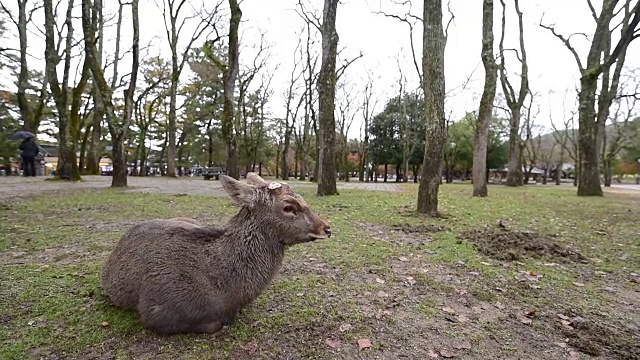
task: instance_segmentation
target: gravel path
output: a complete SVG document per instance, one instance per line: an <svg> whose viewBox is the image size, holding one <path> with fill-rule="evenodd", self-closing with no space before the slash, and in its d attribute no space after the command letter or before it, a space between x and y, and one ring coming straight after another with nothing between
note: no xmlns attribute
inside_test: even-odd
<svg viewBox="0 0 640 360"><path fill-rule="evenodd" d="M84 176L82 182L72 183L56 181L48 181L43 177L28 178L11 176L7 177L2 176L0 180L0 201L35 196L48 193L72 192L80 190L108 188L111 182L111 177L103 176ZM201 178L190 178L186 177L174 179L159 177L129 177L129 192L139 192L217 196L222 197L226 196L219 182L214 180L206 181ZM387 183L370 183L351 182L338 184L338 189L362 189L376 191L390 191L401 192L405 190L401 184ZM293 187L315 187L315 185L308 182L301 182L293 181L289 183Z"/></svg>

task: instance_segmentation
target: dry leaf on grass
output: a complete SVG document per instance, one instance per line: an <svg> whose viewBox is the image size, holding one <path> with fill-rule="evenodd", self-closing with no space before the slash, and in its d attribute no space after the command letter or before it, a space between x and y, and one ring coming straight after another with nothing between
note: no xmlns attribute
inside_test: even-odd
<svg viewBox="0 0 640 360"><path fill-rule="evenodd" d="M397 258L399 259L398 260L402 262L407 262L410 260L406 257L402 256Z"/></svg>
<svg viewBox="0 0 640 360"><path fill-rule="evenodd" d="M376 280L375 280L377 283L384 284L385 282L386 281L380 278L376 278Z"/></svg>
<svg viewBox="0 0 640 360"><path fill-rule="evenodd" d="M348 331L352 329L352 325L347 323L343 323L345 324L340 325L339 330L342 332Z"/></svg>
<svg viewBox="0 0 640 360"><path fill-rule="evenodd" d="M241 349L248 352L252 353L256 351L258 348L258 343L255 341L251 341L253 342L250 342L240 346Z"/></svg>
<svg viewBox="0 0 640 360"><path fill-rule="evenodd" d="M463 341L455 342L453 345L454 348L460 350L467 350L471 349L472 344L468 341L464 340Z"/></svg>
<svg viewBox="0 0 640 360"><path fill-rule="evenodd" d="M359 339L357 342L359 350L364 350L362 349L370 348L372 345L371 341L368 339Z"/></svg>
<svg viewBox="0 0 640 360"><path fill-rule="evenodd" d="M341 344L342 344L340 340L326 339L325 342L328 346L334 349L335 349L341 346Z"/></svg>
<svg viewBox="0 0 640 360"><path fill-rule="evenodd" d="M439 352L442 357L447 358L452 358L456 356L456 354L450 351L446 350L440 350Z"/></svg>
<svg viewBox="0 0 640 360"><path fill-rule="evenodd" d="M442 312L443 311L450 314L454 314L457 312L452 308L447 306L447 307L442 308Z"/></svg>
<svg viewBox="0 0 640 360"><path fill-rule="evenodd" d="M428 355L431 358L437 358L440 356L437 353L432 350L429 350Z"/></svg>

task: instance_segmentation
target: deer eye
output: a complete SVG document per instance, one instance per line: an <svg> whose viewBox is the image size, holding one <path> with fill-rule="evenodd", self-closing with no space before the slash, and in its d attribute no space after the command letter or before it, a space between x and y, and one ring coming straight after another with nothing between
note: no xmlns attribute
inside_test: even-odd
<svg viewBox="0 0 640 360"><path fill-rule="evenodd" d="M295 213L295 208L292 206L290 205L288 205L284 207L283 211L286 213Z"/></svg>

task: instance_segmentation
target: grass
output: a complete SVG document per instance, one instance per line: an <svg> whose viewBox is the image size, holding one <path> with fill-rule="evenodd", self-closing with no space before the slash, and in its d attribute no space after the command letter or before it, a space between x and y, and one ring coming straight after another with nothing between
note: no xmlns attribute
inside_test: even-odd
<svg viewBox="0 0 640 360"><path fill-rule="evenodd" d="M102 262L125 229L142 220L180 216L197 218L212 225L222 222L238 210L226 199L191 195L143 194L112 190L96 190L68 195L51 194L24 201L7 203L0 210L0 359L92 357L107 354L114 358L148 357L157 359L190 358L354 358L397 357L424 358L428 350L450 349L470 358L497 358L507 356L557 358L569 350L552 345L567 337L557 327L555 313L571 311L588 320L606 311L613 332L618 321L639 326L638 304L624 299L637 299L638 285L629 279L640 270L640 246L637 241L640 232L639 195L609 194L603 198L577 198L572 191L550 187L491 187L489 198L470 198L471 188L465 185L445 185L441 188L440 209L447 216L435 220L414 214L416 186L408 183L402 193L343 189L337 197L315 197L313 187L299 187L299 193L331 223L335 235L330 240L294 247L288 252L280 275L262 296L244 310L232 326L216 336L196 335L158 336L142 328L134 314L110 307L100 292L99 278ZM531 231L553 235L558 245L572 245L590 260L586 263L563 262L556 258L524 258L517 261L502 261L482 255L471 242L460 240L460 232L478 229L496 230L498 221L508 224L510 231ZM447 231L406 233L390 230L398 225L408 229L420 225L444 226ZM452 343L458 337L472 339L473 349L456 350ZM527 325L511 315L535 310L533 324ZM543 275L539 282L518 281L524 271ZM369 338L374 346L359 352L355 340ZM615 332L633 345L637 335ZM342 341L335 349L324 343L327 338ZM465 315L471 320L460 323L450 317ZM448 305L457 311L450 316L441 310ZM631 359L637 348L632 347L626 350ZM343 324L349 324L349 330L339 331ZM602 345L602 355L612 350ZM581 351L579 342L571 345ZM429 332L434 336L417 335Z"/></svg>

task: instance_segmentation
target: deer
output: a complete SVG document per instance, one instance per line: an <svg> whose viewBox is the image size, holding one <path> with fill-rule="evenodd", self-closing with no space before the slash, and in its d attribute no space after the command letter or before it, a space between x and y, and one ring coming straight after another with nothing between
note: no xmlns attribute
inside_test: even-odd
<svg viewBox="0 0 640 360"><path fill-rule="evenodd" d="M225 175L220 175L220 183L234 204L240 207L240 211L221 227L206 227L194 219L184 218L158 219L136 224L123 234L105 261L101 274L101 288L111 304L122 309L135 311L144 327L161 334L192 333L215 333L224 327L231 325L239 311L258 297L268 286L279 271L286 249L290 246L329 238L332 232L329 224L313 211L300 195L293 192L287 183L267 182L255 173L248 173L244 182Z"/></svg>

